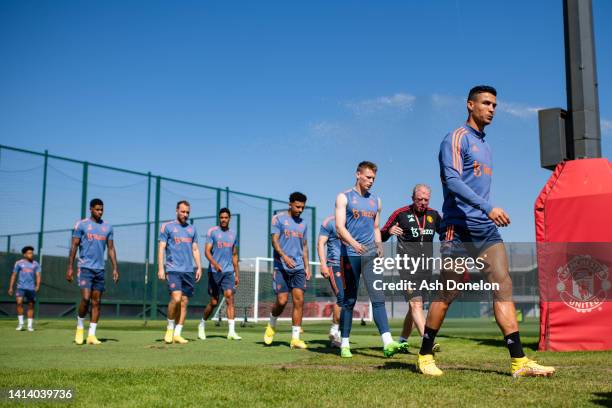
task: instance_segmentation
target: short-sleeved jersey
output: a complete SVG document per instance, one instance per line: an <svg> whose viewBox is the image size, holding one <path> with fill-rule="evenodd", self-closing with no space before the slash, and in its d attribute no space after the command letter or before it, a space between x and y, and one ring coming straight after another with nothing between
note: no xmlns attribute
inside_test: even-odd
<svg viewBox="0 0 612 408"><path fill-rule="evenodd" d="M388 220L381 230L382 241L385 242L391 237L389 230L393 225L397 224L403 230L403 234L397 237L397 245L398 253L418 256L423 252L421 247L411 244L420 242L427 243L432 243L436 232L440 233L441 216L436 210L429 208L423 213L419 214L414 210L413 205L400 208L392 213ZM428 245L426 255L432 255L433 247Z"/></svg>
<svg viewBox="0 0 612 408"><path fill-rule="evenodd" d="M238 239L234 231L229 229L225 230L218 226L216 226L211 228L207 231L205 244L212 244L211 254L213 258L221 267L220 271L215 270L210 264L208 269L213 272L234 272L233 259L233 248L238 246Z"/></svg>
<svg viewBox="0 0 612 408"><path fill-rule="evenodd" d="M96 270L103 270L105 266L105 252L108 242L113 240L113 229L111 225L101 220L98 222L90 218L77 221L72 234L73 238L80 238L79 246L78 267Z"/></svg>
<svg viewBox="0 0 612 408"><path fill-rule="evenodd" d="M466 124L445 136L440 147L439 158L440 172L444 196L442 225L460 225L470 227L484 226L493 223L487 216L493 207L489 200L491 183L493 170L492 155L489 144L485 140L485 134L474 129Z"/></svg>
<svg viewBox="0 0 612 408"><path fill-rule="evenodd" d="M374 194L367 192L362 196L354 188L344 192L347 199L346 214L346 228L350 234L358 243L371 249L374 245L375 239L374 229L375 219L379 209L379 200ZM352 256L361 256L349 245L345 245L346 249L347 255Z"/></svg>
<svg viewBox="0 0 612 408"><path fill-rule="evenodd" d="M194 272L195 268L192 245L194 243L198 244L198 238L195 226L188 224L181 225L178 221L172 221L162 225L159 237L159 241L166 243L165 256L166 254L165 266L167 272Z"/></svg>
<svg viewBox="0 0 612 408"><path fill-rule="evenodd" d="M319 236L324 236L328 238L327 243L327 249L326 253L327 257L327 265L340 265L340 240L337 234L336 225L334 216L328 216L323 222L320 228Z"/></svg>
<svg viewBox="0 0 612 408"><path fill-rule="evenodd" d="M14 264L13 272L17 274L17 289L31 290L35 290L36 282L36 274L41 274L41 268L37 261L33 261L31 262L25 259L21 259Z"/></svg>
<svg viewBox="0 0 612 408"><path fill-rule="evenodd" d="M293 217L287 212L282 212L273 216L271 226L271 234L279 234L279 245L284 253L295 262L296 266L292 269L287 266L278 253L274 250L274 258L275 262L280 262L285 270L289 271L304 270L304 253L303 248L306 241L307 233L307 227L303 219L298 217Z"/></svg>

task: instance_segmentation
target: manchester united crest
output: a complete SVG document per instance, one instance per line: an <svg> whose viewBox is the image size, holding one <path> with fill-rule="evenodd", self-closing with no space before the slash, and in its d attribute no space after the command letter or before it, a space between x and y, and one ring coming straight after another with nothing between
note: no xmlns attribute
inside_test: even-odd
<svg viewBox="0 0 612 408"><path fill-rule="evenodd" d="M608 278L608 267L587 254L573 257L565 266L560 267L557 271L557 284L556 288L559 293L561 300L569 307L580 313L586 313L595 310L601 310L602 303L606 300L610 285Z"/></svg>

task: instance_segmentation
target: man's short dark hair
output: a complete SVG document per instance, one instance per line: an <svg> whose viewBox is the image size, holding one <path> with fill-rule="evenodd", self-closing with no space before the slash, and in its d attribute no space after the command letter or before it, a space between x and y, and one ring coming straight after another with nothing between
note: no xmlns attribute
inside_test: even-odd
<svg viewBox="0 0 612 408"><path fill-rule="evenodd" d="M219 211L219 216L223 213L227 213L229 217L230 216L231 218L231 213L229 209L227 208L221 208Z"/></svg>
<svg viewBox="0 0 612 408"><path fill-rule="evenodd" d="M368 161L363 161L359 163L357 167L357 171L360 172L367 168L371 170L376 173L377 171L377 166L375 163Z"/></svg>
<svg viewBox="0 0 612 408"><path fill-rule="evenodd" d="M495 88L491 86L483 85L479 85L474 87L469 91L468 97L468 101L469 100L475 101L477 95L481 93L489 93L495 96L497 96L497 92Z"/></svg>
<svg viewBox="0 0 612 408"><path fill-rule="evenodd" d="M183 204L189 207L190 207L190 203L186 200L180 200L182 201L178 201L176 206L177 210L179 208L181 204Z"/></svg>
<svg viewBox="0 0 612 408"><path fill-rule="evenodd" d="M289 198L290 203L291 202L304 202L304 204L307 200L307 196L300 192L292 192Z"/></svg>
<svg viewBox="0 0 612 408"><path fill-rule="evenodd" d="M21 253L24 254L28 251L34 251L34 248L31 246L26 246L22 248Z"/></svg>
<svg viewBox="0 0 612 408"><path fill-rule="evenodd" d="M104 205L102 200L98 198L95 198L90 201L90 208L92 208L98 205L102 206Z"/></svg>

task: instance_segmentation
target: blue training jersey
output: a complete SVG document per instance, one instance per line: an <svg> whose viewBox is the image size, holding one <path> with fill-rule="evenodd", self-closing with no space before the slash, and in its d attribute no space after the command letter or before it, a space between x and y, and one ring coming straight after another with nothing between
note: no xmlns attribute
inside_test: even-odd
<svg viewBox="0 0 612 408"><path fill-rule="evenodd" d="M113 240L113 230L112 226L102 220L98 222L90 218L76 222L72 236L80 240L79 246L78 267L96 270L104 270L105 264L105 252L108 241Z"/></svg>
<svg viewBox="0 0 612 408"><path fill-rule="evenodd" d="M328 238L327 243L327 264L337 266L340 262L340 240L337 234L336 225L334 216L328 216L323 222L320 228L319 236L324 236Z"/></svg>
<svg viewBox="0 0 612 408"><path fill-rule="evenodd" d="M492 224L487 215L493 208L489 199L493 168L491 148L484 138L485 134L474 129L466 124L445 136L440 147L439 158L440 172L444 197L442 226L451 225L459 225L468 227L480 227Z"/></svg>
<svg viewBox="0 0 612 408"><path fill-rule="evenodd" d="M287 211L274 215L272 219L271 234L279 234L279 243L283 252L295 262L296 266L292 269L287 266L278 253L274 250L274 257L275 263L281 263L282 267L287 271L304 270L303 249L307 234L307 227L303 219L298 217L294 218Z"/></svg>
<svg viewBox="0 0 612 408"><path fill-rule="evenodd" d="M357 242L371 250L374 246L375 238L374 230L375 218L379 209L379 200L374 194L367 192L362 196L354 188L343 192L347 198L346 215L346 228L350 234ZM342 244L346 249L346 254L350 256L361 256L349 245Z"/></svg>
<svg viewBox="0 0 612 408"><path fill-rule="evenodd" d="M34 261L30 262L25 259L21 259L14 264L13 272L17 274L17 289L31 290L35 290L36 282L36 274L41 274L41 268L38 262Z"/></svg>
<svg viewBox="0 0 612 408"><path fill-rule="evenodd" d="M159 241L166 242L166 246L165 255L166 255L165 266L167 272L195 272L192 244L198 242L197 234L195 226L189 224L180 225L176 220L162 225L159 237Z"/></svg>
<svg viewBox="0 0 612 408"><path fill-rule="evenodd" d="M221 271L214 270L211 264L208 269L213 272L234 272L234 268L232 260L233 258L233 251L234 247L238 246L238 240L236 234L230 229L224 231L221 227L216 226L209 229L206 235L206 244L212 244L212 248L211 251L213 259L221 266Z"/></svg>

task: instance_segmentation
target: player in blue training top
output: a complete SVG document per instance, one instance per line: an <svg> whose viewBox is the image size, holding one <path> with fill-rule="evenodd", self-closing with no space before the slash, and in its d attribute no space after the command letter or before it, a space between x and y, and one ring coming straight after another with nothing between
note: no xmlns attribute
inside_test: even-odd
<svg viewBox="0 0 612 408"><path fill-rule="evenodd" d="M17 261L14 266L13 271L11 274L8 292L9 296L13 295L13 288L16 280L17 281L16 300L16 306L18 318L17 332L23 330L24 321L23 314L23 305L24 301L28 304L27 317L27 331L34 331L33 327L34 307L36 299L36 294L39 290L41 280L40 276L41 272L41 268L37 261L34 260L34 248L31 246L25 246L22 250L23 259Z"/></svg>
<svg viewBox="0 0 612 408"><path fill-rule="evenodd" d="M340 347L341 341L339 328L340 314L344 296L344 291L342 277L340 270L340 241L337 234L335 220L335 216L328 216L323 222L321 226L317 243L317 250L321 266L321 273L323 277L329 280L332 290L336 297L336 302L333 306L332 317L332 324L330 328L329 337L330 343L332 347Z"/></svg>
<svg viewBox="0 0 612 408"><path fill-rule="evenodd" d="M505 248L497 227L504 227L510 224L510 220L504 209L491 205L489 197L493 168L491 150L485 138L484 128L492 122L496 107L496 90L489 86L476 86L470 90L467 101L468 118L467 123L446 135L441 144L439 155L440 172L444 196L441 243L441 256L452 259L469 257L475 260L479 258L484 264L483 272L488 282L500 284L500 289L493 292L494 313L498 325L502 332L511 357L511 372L514 377L529 376L551 376L555 368L540 365L525 356L519 334L514 303L512 299L512 287ZM449 306L458 294L458 290L442 290L431 304L426 321L425 329L416 367L424 374L438 376L444 374L435 364L432 349L436 335L441 326ZM461 281L462 277L457 263L457 270L442 270L442 278L446 281Z"/></svg>
<svg viewBox="0 0 612 408"><path fill-rule="evenodd" d="M229 228L231 213L227 207L219 210L219 225L209 229L206 235L205 250L205 256L210 262L208 274L208 292L210 296L210 301L204 310L203 317L199 325L198 337L202 340L206 339L205 330L205 322L210 316L219 302L219 296L223 295L225 299L228 324L228 330L227 339L234 340L242 340L235 332L235 321L234 294L239 283L238 244L238 238L235 232Z"/></svg>
<svg viewBox="0 0 612 408"><path fill-rule="evenodd" d="M384 355L389 357L408 348L407 343L401 344L393 340L389 328L385 305L384 291L375 289L374 281L381 278L373 273L373 260L375 256L382 257L383 251L379 223L382 206L381 200L370 192L377 173L377 167L374 163L367 161L359 162L355 175L356 179L355 187L338 194L335 205L335 215L337 232L342 241L341 250L341 273L345 282L344 297L340 319L341 337L341 345L340 349L342 357L352 357L349 340L350 333L352 326L353 310L357 300L360 279L362 275L371 301L373 317L382 338Z"/></svg>
<svg viewBox="0 0 612 408"><path fill-rule="evenodd" d="M162 224L160 232L158 250L158 279L167 280L170 297L167 312L167 328L164 338L165 343L169 344L174 343L185 344L189 341L182 337L182 330L186 316L189 298L193 296L195 284L201 277L201 262L198 244L198 236L195 226L188 223L190 211L190 205L188 201L182 200L177 203L176 210L176 220Z"/></svg>
<svg viewBox="0 0 612 408"><path fill-rule="evenodd" d="M273 289L276 295L276 300L270 314L270 320L264 335L264 344L271 345L276 331L276 322L286 306L290 292L292 296L293 305L292 318L292 336L290 348L307 349L306 343L300 339L301 326L303 314L304 292L306 288L306 283L311 277L310 267L308 262L307 229L305 222L300 216L304 210L307 199L305 195L299 192L295 192L290 195L288 211L279 213L272 217L271 236L274 253Z"/></svg>
<svg viewBox="0 0 612 408"><path fill-rule="evenodd" d="M104 205L102 200L96 198L90 201L90 218L76 222L72 235L72 239L66 278L68 282L72 282L74 274L73 267L77 251L79 251L77 281L81 291L81 301L78 309L77 324L75 343L81 345L84 340L84 320L91 304L90 326L86 340L87 344L102 344L95 335L100 312L100 301L105 288L105 251L108 246L108 256L111 261L113 270L112 275L113 281L117 284L119 277L112 226L102 220Z"/></svg>

